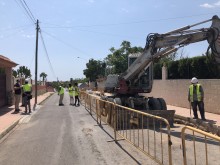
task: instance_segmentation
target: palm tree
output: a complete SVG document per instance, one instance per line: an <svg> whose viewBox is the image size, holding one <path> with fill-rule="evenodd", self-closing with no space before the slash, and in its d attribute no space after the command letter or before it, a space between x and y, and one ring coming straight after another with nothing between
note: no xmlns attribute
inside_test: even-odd
<svg viewBox="0 0 220 165"><path fill-rule="evenodd" d="M24 75L25 79L32 76L31 75L30 69L29 69L25 66L20 66L17 70L17 74L19 74L20 73L23 78Z"/></svg>
<svg viewBox="0 0 220 165"><path fill-rule="evenodd" d="M43 71L40 75L40 77L44 78L43 79L43 83L44 81L47 76L48 75L44 72Z"/></svg>
<svg viewBox="0 0 220 165"><path fill-rule="evenodd" d="M17 78L18 74L16 70L12 69L12 73L15 78L16 76Z"/></svg>

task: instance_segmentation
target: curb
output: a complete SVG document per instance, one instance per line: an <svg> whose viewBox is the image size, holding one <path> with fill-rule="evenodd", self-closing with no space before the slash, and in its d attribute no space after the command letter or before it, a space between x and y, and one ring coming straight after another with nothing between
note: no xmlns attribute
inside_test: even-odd
<svg viewBox="0 0 220 165"><path fill-rule="evenodd" d="M6 128L1 132L0 133L0 140L6 135L14 128L17 126L15 125L17 125L23 120L28 117L24 116L22 117L16 121L15 121L7 128ZM51 94L44 98L38 105L40 105L42 103L51 96L54 94L52 92Z"/></svg>
<svg viewBox="0 0 220 165"><path fill-rule="evenodd" d="M48 96L46 97L44 97L46 98L37 104L40 105L50 97L56 92L50 92Z"/></svg>
<svg viewBox="0 0 220 165"><path fill-rule="evenodd" d="M0 140L14 128L19 122L23 117L20 118L20 119L14 122L7 128L0 133Z"/></svg>
<svg viewBox="0 0 220 165"><path fill-rule="evenodd" d="M175 122L178 123L179 123L191 126L202 130L206 132L209 132L218 136L220 136L220 126L205 121L205 122L199 119L194 119L175 114L174 117Z"/></svg>

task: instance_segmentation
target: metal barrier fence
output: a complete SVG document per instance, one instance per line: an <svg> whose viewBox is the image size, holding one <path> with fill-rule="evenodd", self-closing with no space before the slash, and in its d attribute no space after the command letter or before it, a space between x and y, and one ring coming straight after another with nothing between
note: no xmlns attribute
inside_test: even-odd
<svg viewBox="0 0 220 165"><path fill-rule="evenodd" d="M109 101L101 100L98 96L92 95L82 92L80 96L81 97L81 101L90 114L95 113L97 118L97 122L100 126L104 122L110 126L114 131L114 139L116 142L121 139L125 139L134 146L160 164L167 164L172 165L174 160L176 165L183 161L183 165L192 164L199 165L204 164L219 165L220 147L220 137L214 135L200 130L196 128L188 126L184 126L181 132L181 136L179 140L175 137L173 145L176 147L174 151L175 159L172 160L171 135L170 126L167 120L163 118L142 112L113 103L113 99ZM182 142L182 148L180 145L180 153L177 149L178 141ZM181 155L183 156L183 160L181 160Z"/></svg>
<svg viewBox="0 0 220 165"><path fill-rule="evenodd" d="M189 126L185 126L184 128L183 126L181 133L182 139L182 143L183 149L182 147L183 155L183 161L184 165L187 165L188 163L192 164L193 161L195 165L207 164L206 165L210 164L213 165L215 164L218 165L220 164L219 160L220 152L220 137L216 136L198 129ZM189 134L189 132L186 136L186 130L191 131L192 131L192 134ZM188 148L186 144L186 142L188 139ZM193 155L193 157L186 157L190 155ZM200 146L199 144L200 142ZM186 152L187 150L187 154Z"/></svg>
<svg viewBox="0 0 220 165"><path fill-rule="evenodd" d="M170 165L172 164L172 160L171 147L172 143L171 142L170 130L170 126L167 120L163 118L142 112L132 109L118 105L114 105L115 107L116 113L115 117L116 123L115 129L119 135L128 141L133 145L143 152L149 156L157 162L161 164L165 164L165 162L169 162ZM163 138L164 134L168 135L165 139L164 136Z"/></svg>
<svg viewBox="0 0 220 165"><path fill-rule="evenodd" d="M169 123L166 119L146 113L129 108L116 104L113 102L102 100L97 96L88 94L82 91L80 95L82 104L84 104L85 108L89 110L90 114L95 113L97 118L97 123L101 125L103 121L108 124L114 131L114 139L115 141L119 140L118 136L119 137L126 140L141 151L153 159L160 164L166 164L172 165L172 160L171 145L172 145L170 133L170 127Z"/></svg>

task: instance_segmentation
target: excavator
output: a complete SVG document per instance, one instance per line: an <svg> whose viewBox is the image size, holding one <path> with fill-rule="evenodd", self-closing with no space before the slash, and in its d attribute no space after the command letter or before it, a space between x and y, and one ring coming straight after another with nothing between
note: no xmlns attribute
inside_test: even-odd
<svg viewBox="0 0 220 165"><path fill-rule="evenodd" d="M164 117L172 124L175 111L171 110L167 110L166 101L162 98L158 98L148 97L140 95L140 93L150 93L152 89L153 85L153 64L155 60L162 58L171 54L175 52L182 47L186 46L193 43L200 42L206 40L208 41L209 46L207 51L211 50L212 57L218 65L220 62L220 21L219 17L215 15L211 19L207 20L191 25L179 28L163 34L154 33L150 33L147 37L146 45L144 49L143 53L132 54L128 58L128 68L125 72L120 75L108 75L105 85L104 90L105 93L111 93L111 95L103 95L102 99L110 101L120 105L126 106L131 108L146 112L150 112L159 116ZM210 28L190 29L194 27L208 22L212 22Z"/></svg>

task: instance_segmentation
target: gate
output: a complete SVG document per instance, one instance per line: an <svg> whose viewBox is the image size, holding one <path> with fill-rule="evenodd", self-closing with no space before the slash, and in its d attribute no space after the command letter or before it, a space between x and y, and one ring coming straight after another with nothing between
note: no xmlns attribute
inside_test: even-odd
<svg viewBox="0 0 220 165"><path fill-rule="evenodd" d="M4 104L5 106L7 102L6 95L6 75L4 74L1 75L0 73L0 107L4 106Z"/></svg>

